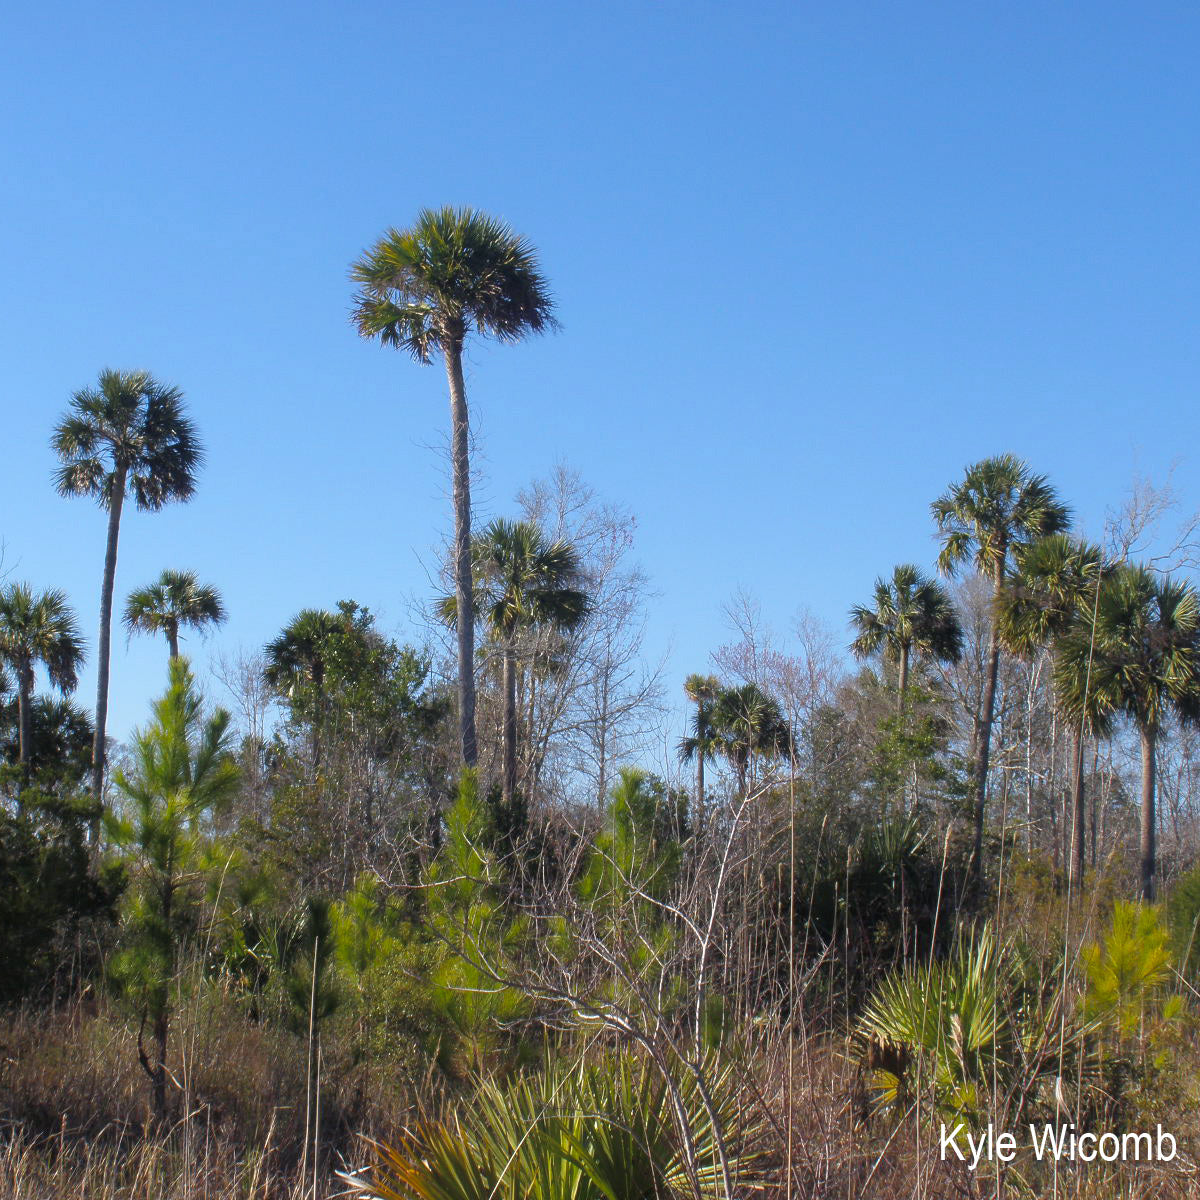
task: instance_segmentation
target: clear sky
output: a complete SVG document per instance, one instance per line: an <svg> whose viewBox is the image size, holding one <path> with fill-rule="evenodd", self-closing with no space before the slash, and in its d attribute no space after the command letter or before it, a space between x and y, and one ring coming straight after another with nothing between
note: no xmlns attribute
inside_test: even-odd
<svg viewBox="0 0 1200 1200"><path fill-rule="evenodd" d="M473 204L505 219L537 245L558 302L562 333L513 347L472 347L467 380L480 446L482 516L511 513L515 489L561 460L637 515L637 555L656 585L647 647L670 654L670 690L727 636L721 606L740 584L781 628L802 604L835 626L897 560L933 561L929 502L974 459L1011 449L1051 477L1095 534L1138 472L1162 480L1173 462L1184 504L1200 505L1196 410L1200 260L1200 12L1193 4L895 3L315 4L77 4L47 6L7 5L0 45L0 329L3 472L0 524L9 576L67 589L94 644L105 520L93 504L53 494L48 435L73 390L93 382L100 367L143 367L183 388L210 455L195 501L151 516L129 513L122 527L117 599L167 565L192 568L224 591L232 621L199 652L262 644L299 608L356 598L403 636L408 598L428 589L424 565L451 524L440 448L449 426L444 374L359 339L349 325L348 264L389 225L404 225L421 206ZM163 645L115 637L111 732L125 737L163 684ZM90 706L95 676L87 673L78 698Z"/></svg>

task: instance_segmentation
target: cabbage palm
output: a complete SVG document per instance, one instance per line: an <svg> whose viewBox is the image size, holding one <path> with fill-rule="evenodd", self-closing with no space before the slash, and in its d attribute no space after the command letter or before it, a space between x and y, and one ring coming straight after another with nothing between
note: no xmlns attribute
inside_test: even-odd
<svg viewBox="0 0 1200 1200"><path fill-rule="evenodd" d="M851 610L851 623L857 635L851 646L852 653L861 660L880 652L898 664L897 703L902 712L907 689L910 661L913 651L935 661L955 663L962 654L962 629L954 604L944 588L911 564L900 564L894 568L891 581L877 577L874 592L874 607L858 605Z"/></svg>
<svg viewBox="0 0 1200 1200"><path fill-rule="evenodd" d="M97 666L97 697L91 785L96 801L101 800L105 767L105 743L109 685L111 622L120 521L126 496L131 496L137 509L155 512L171 501L189 499L204 455L193 425L185 413L181 390L157 381L145 371L126 372L107 369L100 373L97 387L81 389L73 395L67 415L55 427L51 444L63 464L55 470L55 483L60 495L90 495L108 512L108 530L101 595Z"/></svg>
<svg viewBox="0 0 1200 1200"><path fill-rule="evenodd" d="M1060 533L1051 535L1022 547L1016 558L1016 567L1005 586L995 615L1001 642L1015 653L1030 659L1047 647L1056 652L1065 635L1085 622L1090 630L1093 602L1105 570L1101 547ZM1085 862L1085 836L1086 814L1083 778L1083 748L1085 734L1105 735L1110 724L1096 693L1088 688L1086 676L1072 680L1066 693L1061 688L1071 669L1064 665L1059 671L1054 701L1070 725L1072 744L1070 877L1077 884L1082 881Z"/></svg>
<svg viewBox="0 0 1200 1200"><path fill-rule="evenodd" d="M1156 576L1141 566L1122 566L1102 583L1096 602L1094 624L1082 622L1064 637L1055 665L1055 677L1069 712L1076 715L1090 696L1103 713L1123 713L1136 724L1140 736L1142 773L1141 836L1141 892L1146 899L1154 900L1156 868L1156 741L1163 722L1171 712L1186 723L1200 723L1200 599L1192 585Z"/></svg>
<svg viewBox="0 0 1200 1200"><path fill-rule="evenodd" d="M931 510L943 542L937 566L950 576L969 563L992 581L994 600L999 601L1013 553L1041 537L1066 530L1071 514L1044 476L1032 474L1025 462L1010 453L982 460L967 468L963 478L932 503ZM982 874L982 847L989 754L1001 643L997 623L993 613L987 657L977 751L972 767L975 828L972 868L977 880Z"/></svg>
<svg viewBox="0 0 1200 1200"><path fill-rule="evenodd" d="M299 612L265 648L264 682L277 693L291 698L294 706L302 690L310 689L313 701L312 736L313 771L320 768L321 754L321 725L324 714L325 678L330 650L327 640L343 626L337 615L325 610L305 609Z"/></svg>
<svg viewBox="0 0 1200 1200"><path fill-rule="evenodd" d="M181 626L200 629L206 625L223 623L226 615L220 595L214 587L199 583L195 572L166 569L154 583L131 593L127 599L123 621L130 632L164 633L168 642L170 659L179 658L179 631Z"/></svg>
<svg viewBox="0 0 1200 1200"><path fill-rule="evenodd" d="M792 734L778 703L753 682L738 687L722 690L714 702L712 721L719 740L719 752L733 766L738 778L738 791L741 796L746 796L749 767L755 755L775 757L790 753L793 747Z"/></svg>
<svg viewBox="0 0 1200 1200"><path fill-rule="evenodd" d="M435 352L442 356L448 378L452 424L451 452L453 481L455 599L461 619L457 624L461 753L465 764L473 767L477 758L474 674L474 602L473 598L468 406L461 362L465 340L472 331L507 343L553 327L552 302L533 247L505 224L471 208L423 209L410 229L391 229L351 266L351 279L360 286L355 298L353 319L360 335L409 352L419 363L428 364Z"/></svg>
<svg viewBox="0 0 1200 1200"><path fill-rule="evenodd" d="M706 759L719 751L721 742L713 717L715 703L721 690L719 681L712 675L691 674L684 681L684 693L696 706L691 723L691 734L680 740L678 748L681 761L688 763L694 758L696 763L696 812L702 816L704 812L705 789L704 772Z"/></svg>
<svg viewBox="0 0 1200 1200"><path fill-rule="evenodd" d="M588 611L587 595L574 585L580 581L580 563L575 549L564 541L549 542L536 524L496 519L472 543L472 578L479 611L501 651L503 708L503 798L506 805L512 802L516 778L516 642L521 631L540 626L565 632L579 625ZM439 606L442 617L453 626L458 626L458 595L444 597Z"/></svg>
<svg viewBox="0 0 1200 1200"><path fill-rule="evenodd" d="M22 772L22 787L29 782L32 736L32 704L36 667L45 667L51 684L65 695L74 689L85 651L74 614L63 591L51 590L36 594L28 584L14 583L0 590L0 661L11 667L17 682L19 743L18 761Z"/></svg>

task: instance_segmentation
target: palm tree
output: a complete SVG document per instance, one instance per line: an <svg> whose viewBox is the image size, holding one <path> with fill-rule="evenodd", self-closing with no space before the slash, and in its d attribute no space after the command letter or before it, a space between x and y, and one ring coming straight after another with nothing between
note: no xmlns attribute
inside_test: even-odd
<svg viewBox="0 0 1200 1200"><path fill-rule="evenodd" d="M1200 599L1191 585L1156 576L1142 566L1122 566L1103 582L1096 600L1094 622L1081 622L1064 637L1056 663L1056 678L1072 712L1082 703L1086 693L1093 693L1102 712L1125 713L1136 725L1140 734L1142 770L1141 847L1141 888L1144 899L1154 900L1156 867L1156 740L1163 721L1171 711L1186 723L1200 723Z"/></svg>
<svg viewBox="0 0 1200 1200"><path fill-rule="evenodd" d="M11 667L16 677L18 696L19 760L23 787L29 782L32 739L32 703L36 667L41 664L46 670L51 684L65 695L74 689L85 652L75 617L63 591L53 590L36 594L28 584L14 583L0 590L0 659Z"/></svg>
<svg viewBox="0 0 1200 1200"><path fill-rule="evenodd" d="M209 624L220 624L227 618L219 592L213 586L200 584L194 572L165 569L154 583L130 593L125 606L124 622L129 632L164 633L168 641L170 658L179 658L179 631L181 626L200 629Z"/></svg>
<svg viewBox="0 0 1200 1200"><path fill-rule="evenodd" d="M468 407L462 368L463 346L472 331L508 343L555 326L552 302L533 247L503 223L470 208L455 209L422 210L409 230L391 229L351 267L351 279L359 285L352 316L360 335L409 352L420 364L430 363L434 351L442 355L448 379L452 422L451 450L453 482L455 599L461 619L457 622L461 751L464 764L474 766L477 756L475 721L474 638Z"/></svg>
<svg viewBox="0 0 1200 1200"><path fill-rule="evenodd" d="M53 476L60 495L90 495L108 512L108 531L101 596L97 668L97 696L91 784L96 802L101 800L105 766L105 742L109 684L111 621L120 520L127 494L141 511L157 511L172 500L186 500L192 496L203 453L193 425L185 413L180 389L160 383L144 371L125 372L107 369L100 373L97 387L81 389L73 395L68 413L53 430L52 447L63 462Z"/></svg>
<svg viewBox="0 0 1200 1200"><path fill-rule="evenodd" d="M890 583L881 577L875 581L875 603L873 609L858 604L851 611L851 623L857 635L851 646L852 653L861 660L881 652L898 664L897 708L902 712L907 690L910 661L913 651L935 661L954 663L961 658L963 636L960 622L952 600L944 588L910 563L895 566Z"/></svg>
<svg viewBox="0 0 1200 1200"><path fill-rule="evenodd" d="M511 804L516 783L516 641L521 631L545 625L563 633L577 627L588 612L587 594L573 585L579 581L580 565L575 549L564 541L549 542L536 524L496 519L473 542L473 588L479 599L479 610L502 654L503 758L502 788L504 804ZM458 624L458 595L444 597L438 605L442 617L453 626Z"/></svg>
<svg viewBox="0 0 1200 1200"><path fill-rule="evenodd" d="M311 687L314 705L312 728L313 771L319 770L321 758L321 725L324 712L324 685L329 653L328 639L344 626L337 615L325 610L305 609L299 612L265 648L264 682L278 694L295 697L300 689Z"/></svg>
<svg viewBox="0 0 1200 1200"><path fill-rule="evenodd" d="M1067 529L1071 514L1044 476L1032 474L1024 461L1010 454L988 458L968 467L962 481L953 485L930 506L943 541L938 566L948 576L969 562L992 581L994 601L999 602L1011 556L1020 547L1039 538ZM975 825L972 870L977 881L981 876L986 786L1000 649L997 621L992 616L976 758L972 765Z"/></svg>
<svg viewBox="0 0 1200 1200"><path fill-rule="evenodd" d="M719 751L737 772L739 795L746 797L749 767L755 755L777 757L791 752L793 741L790 729L777 702L754 683L748 683L738 687L722 690L716 698L712 713L712 721L719 740Z"/></svg>
<svg viewBox="0 0 1200 1200"><path fill-rule="evenodd" d="M1097 589L1106 573L1100 547L1058 532L1026 545L1017 552L1015 569L1006 584L997 608L996 622L1001 642L1016 654L1030 660L1047 647L1056 653L1064 637L1085 622L1089 631ZM1071 669L1061 664L1056 671L1055 704L1070 726L1072 747L1070 880L1075 886L1082 882L1085 860L1086 815L1083 774L1084 735L1106 735L1109 723L1095 691L1089 688L1086 676L1071 678L1069 687L1063 687Z"/></svg>
<svg viewBox="0 0 1200 1200"><path fill-rule="evenodd" d="M684 692L697 707L691 721L692 733L680 740L678 748L681 761L688 763L694 757L696 761L696 813L703 817L705 796L704 769L706 759L720 750L720 735L714 723L714 706L721 690L719 680L712 675L691 674L684 681Z"/></svg>

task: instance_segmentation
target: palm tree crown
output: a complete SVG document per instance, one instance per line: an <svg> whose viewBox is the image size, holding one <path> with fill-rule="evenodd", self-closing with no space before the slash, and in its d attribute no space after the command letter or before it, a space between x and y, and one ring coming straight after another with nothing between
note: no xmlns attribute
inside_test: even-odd
<svg viewBox="0 0 1200 1200"><path fill-rule="evenodd" d="M100 373L97 387L81 389L72 396L69 414L55 427L51 445L62 461L53 478L60 495L86 495L97 499L106 510L113 506L116 491L131 494L139 510L156 511L172 500L186 500L192 495L204 454L193 425L184 412L182 392L178 388L160 383L144 371L125 372L107 369Z"/></svg>
<svg viewBox="0 0 1200 1200"><path fill-rule="evenodd" d="M712 721L720 739L719 751L736 770L740 794L746 794L749 767L755 755L771 758L791 753L794 744L791 731L777 701L752 682L722 690L716 698L712 714Z"/></svg>
<svg viewBox="0 0 1200 1200"><path fill-rule="evenodd" d="M510 641L519 630L545 624L564 631L577 625L588 612L588 595L573 585L579 581L580 563L574 547L563 541L549 542L536 523L494 519L473 542L473 579L478 611L495 637ZM457 624L456 596L445 596L439 603L439 613L449 625Z"/></svg>
<svg viewBox="0 0 1200 1200"><path fill-rule="evenodd" d="M553 305L532 245L503 222L471 208L422 209L411 227L404 230L391 229L351 267L351 280L360 286L354 301L353 319L362 337L378 337L383 344L406 350L421 363L429 363L432 351L446 351L473 331L504 341L517 341L528 333L554 328Z"/></svg>
<svg viewBox="0 0 1200 1200"><path fill-rule="evenodd" d="M74 689L85 652L74 614L63 591L53 590L36 594L28 584L14 583L0 591L0 660L10 665L17 679L20 739L19 760L27 777L31 747L31 707L36 666L45 667L51 684L65 695Z"/></svg>
<svg viewBox="0 0 1200 1200"><path fill-rule="evenodd" d="M897 663L899 670L898 696L902 705L906 688L910 656L915 651L937 661L958 662L962 652L962 629L953 602L944 588L910 563L895 566L891 581L876 579L874 608L858 605L851 610L851 624L857 634L850 648L860 660L881 652Z"/></svg>
<svg viewBox="0 0 1200 1200"><path fill-rule="evenodd" d="M225 620L226 614L219 592L212 586L199 583L195 572L166 569L154 583L131 593L127 599L124 615L124 623L130 632L164 633L168 641L171 659L179 656L178 635L181 627L200 629L209 624L220 624Z"/></svg>
<svg viewBox="0 0 1200 1200"><path fill-rule="evenodd" d="M930 506L944 543L937 564L944 573L951 574L970 559L977 569L995 579L1007 569L1010 552L1020 545L1068 528L1071 513L1044 476L1032 474L1024 461L1009 453L980 461L967 469L962 481L952 486Z"/></svg>
<svg viewBox="0 0 1200 1200"><path fill-rule="evenodd" d="M574 547L563 541L550 542L535 523L496 519L472 542L472 581L479 609L493 638L500 644L503 676L503 800L511 804L516 782L516 638L520 631L542 625L564 632L579 626L588 613L588 596L576 585L580 579L580 562ZM439 601L440 616L451 626L458 625L458 595L451 595Z"/></svg>

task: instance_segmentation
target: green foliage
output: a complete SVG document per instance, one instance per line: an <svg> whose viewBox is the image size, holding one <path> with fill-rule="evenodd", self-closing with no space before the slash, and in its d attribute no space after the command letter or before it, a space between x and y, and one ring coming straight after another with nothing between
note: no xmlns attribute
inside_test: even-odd
<svg viewBox="0 0 1200 1200"><path fill-rule="evenodd" d="M117 990L154 1029L158 1056L152 1064L143 1053L142 1062L153 1082L156 1108L163 1111L167 1028L182 946L196 931L204 889L211 815L229 800L238 785L239 773L228 749L229 714L219 709L206 719L186 659L171 660L168 691L153 705L154 721L135 735L131 766L116 773L114 782L123 800L117 811L106 815L106 828L113 844L121 854L131 883L122 908L121 948L110 962L110 976Z"/></svg>
<svg viewBox="0 0 1200 1200"><path fill-rule="evenodd" d="M911 1058L932 1087L937 1108L946 1116L976 1117L983 1111L995 1080L1006 1081L1015 1063L1019 1034L1010 1017L1009 994L1017 981L1010 955L999 945L990 927L985 926L973 940L964 936L948 959L894 973L884 980L859 1020L859 1033L879 1046L895 1048L906 1065ZM871 1082L877 1105L893 1105L903 1100L911 1083L904 1070L877 1069Z"/></svg>
<svg viewBox="0 0 1200 1200"><path fill-rule="evenodd" d="M94 875L83 835L83 821L72 815L28 808L20 817L0 810L0 963L0 1004L9 1004L31 996L64 990L81 982L78 972L95 965L90 949L94 939L83 939L84 960L79 962L80 934L90 926L109 924L124 881L120 871L107 870Z"/></svg>
<svg viewBox="0 0 1200 1200"><path fill-rule="evenodd" d="M1194 984L1200 976L1200 866L1196 866L1177 880L1167 901L1165 911L1169 929L1173 956L1183 978Z"/></svg>
<svg viewBox="0 0 1200 1200"><path fill-rule="evenodd" d="M360 334L409 352L422 364L430 361L431 353L460 343L472 329L501 341L515 341L527 333L553 328L552 302L532 246L502 222L470 208L421 209L413 225L406 230L389 229L376 245L351 266L351 278L360 286L354 302L354 319Z"/></svg>
<svg viewBox="0 0 1200 1200"><path fill-rule="evenodd" d="M448 1033L438 1054L444 1066L455 1071L468 1063L475 1069L517 1047L510 1029L532 1010L527 997L506 983L527 939L527 922L506 912L502 901L502 873L487 846L488 815L479 798L476 772L464 769L456 799L446 815L444 845L424 876L425 920L438 951L429 969L430 1000L434 1011Z"/></svg>
<svg viewBox="0 0 1200 1200"><path fill-rule="evenodd" d="M164 633L173 655L178 653L178 635L181 627L203 629L206 625L223 623L226 615L220 595L214 587L200 583L194 572L165 569L154 583L129 594L124 613L124 623L130 632Z"/></svg>
<svg viewBox="0 0 1200 1200"><path fill-rule="evenodd" d="M720 1196L726 1193L718 1141L723 1145L730 1181L737 1190L761 1188L768 1178L762 1144L763 1128L739 1086L736 1067L705 1063L704 1071L712 1112L692 1075L668 1083L653 1066L624 1057L612 1056L536 1076L524 1075L503 1088L488 1081L445 1122L427 1123L397 1147L378 1146L376 1164L349 1182L360 1192L386 1200L646 1200L650 1197ZM677 1099L693 1145L688 1155L675 1105Z"/></svg>
<svg viewBox="0 0 1200 1200"><path fill-rule="evenodd" d="M1083 962L1087 983L1084 1001L1084 1016L1112 1034L1118 1043L1126 1042L1149 1023L1174 1020L1181 1012L1181 999L1170 990L1174 978L1168 931L1156 907L1119 901L1114 907L1110 928L1101 941L1084 949Z"/></svg>
<svg viewBox="0 0 1200 1200"><path fill-rule="evenodd" d="M86 495L95 498L105 510L109 509L118 483L131 493L138 508L156 512L170 500L190 498L203 454L194 426L185 413L181 390L161 383L144 371L125 372L107 369L100 372L97 387L81 389L73 395L68 415L55 427L51 445L63 464L53 474L57 489L63 496Z"/></svg>

